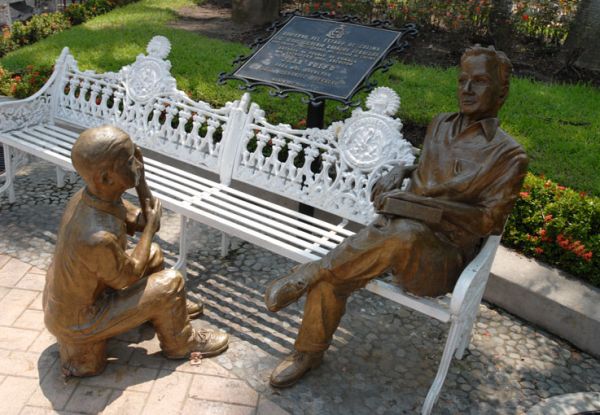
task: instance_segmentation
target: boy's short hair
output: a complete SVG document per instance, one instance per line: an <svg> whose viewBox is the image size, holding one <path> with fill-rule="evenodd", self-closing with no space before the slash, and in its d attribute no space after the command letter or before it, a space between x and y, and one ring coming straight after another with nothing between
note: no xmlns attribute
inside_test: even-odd
<svg viewBox="0 0 600 415"><path fill-rule="evenodd" d="M116 159L127 143L131 142L129 135L124 131L116 127L108 125L98 127L90 128L82 132L77 139L72 147L71 154L72 163L76 170L84 180L87 183L91 182L95 173L100 170L112 168Z"/></svg>

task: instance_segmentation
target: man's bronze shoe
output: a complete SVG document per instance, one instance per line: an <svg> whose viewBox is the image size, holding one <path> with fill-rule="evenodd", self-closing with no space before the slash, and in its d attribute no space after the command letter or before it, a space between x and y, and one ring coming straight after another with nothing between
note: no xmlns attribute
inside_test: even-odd
<svg viewBox="0 0 600 415"><path fill-rule="evenodd" d="M310 370L319 366L323 359L323 352L312 353L295 351L285 358L274 370L271 375L270 380L271 386L278 388L284 388L292 386Z"/></svg>
<svg viewBox="0 0 600 415"><path fill-rule="evenodd" d="M265 303L269 311L275 312L280 310L299 299L308 289L313 284L318 281L319 275L319 266L308 263L293 268L291 273L275 280L268 285L265 292Z"/></svg>
<svg viewBox="0 0 600 415"><path fill-rule="evenodd" d="M186 311L190 319L193 319L203 314L204 308L204 307L203 303L199 300L193 299L193 300L188 298L187 300L186 298Z"/></svg>

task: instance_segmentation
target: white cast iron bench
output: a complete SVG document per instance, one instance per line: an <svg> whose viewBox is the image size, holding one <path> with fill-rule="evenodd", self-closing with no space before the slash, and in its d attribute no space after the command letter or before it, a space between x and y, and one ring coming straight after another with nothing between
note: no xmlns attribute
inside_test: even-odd
<svg viewBox="0 0 600 415"><path fill-rule="evenodd" d="M167 59L171 46L166 38L157 36L148 43L147 55L140 54L134 63L118 71L100 74L80 70L66 47L58 58L53 74L41 90L29 98L0 104L0 141L3 146L6 166L5 183L0 189L13 203L16 170L32 155L57 165L57 186L64 185L64 172L73 170L70 159L71 146L82 129L111 123L128 132L145 153L146 176L153 193L163 201L163 206L181 215L180 250L176 268L185 271L188 222L195 221L224 232L222 251L225 255L231 235L299 262L307 262L321 257L354 232L348 229L350 222L364 226L376 215L368 198L375 181L398 163L412 164L415 159L413 148L401 135L401 121L393 117L399 106L399 97L390 88L377 88L367 98L368 111L354 110L351 117L323 129L298 130L286 125L273 125L267 122L263 112L245 93L241 99L217 109L202 101L193 101L177 88ZM470 341L472 329L500 237L490 235L475 259L465 268L448 302L412 296L393 285L377 280L367 285L368 290L451 325L438 372L425 400L421 413L429 413L439 394L453 356L461 358ZM316 208L336 217L332 221L311 217L256 196L257 192L236 190L236 183L243 183ZM198 167L219 179L212 180L190 172Z"/></svg>

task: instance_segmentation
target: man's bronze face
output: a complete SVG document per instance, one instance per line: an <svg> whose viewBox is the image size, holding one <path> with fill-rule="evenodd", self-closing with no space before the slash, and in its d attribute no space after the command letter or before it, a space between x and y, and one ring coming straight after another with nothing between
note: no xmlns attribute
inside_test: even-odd
<svg viewBox="0 0 600 415"><path fill-rule="evenodd" d="M499 78L498 69L494 64L494 60L483 54L468 57L462 62L460 70L458 86L458 96L460 112L474 121L490 117L496 117L499 109L503 102L505 95Z"/></svg>

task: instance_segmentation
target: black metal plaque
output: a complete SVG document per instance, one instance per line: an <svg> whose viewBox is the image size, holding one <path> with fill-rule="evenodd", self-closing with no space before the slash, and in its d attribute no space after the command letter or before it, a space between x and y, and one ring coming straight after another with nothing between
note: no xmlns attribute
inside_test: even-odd
<svg viewBox="0 0 600 415"><path fill-rule="evenodd" d="M286 88L306 91L314 95L343 100L348 100L359 88L367 77L401 37L402 32L361 25L347 22L294 16L240 67L233 73L233 77L246 79L266 84L274 84Z"/></svg>

